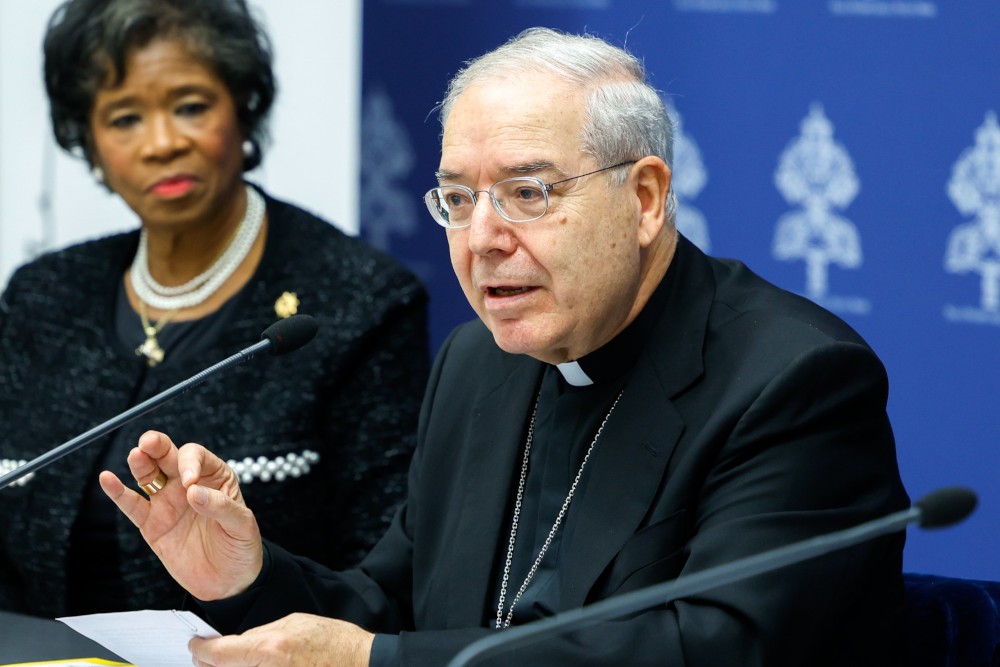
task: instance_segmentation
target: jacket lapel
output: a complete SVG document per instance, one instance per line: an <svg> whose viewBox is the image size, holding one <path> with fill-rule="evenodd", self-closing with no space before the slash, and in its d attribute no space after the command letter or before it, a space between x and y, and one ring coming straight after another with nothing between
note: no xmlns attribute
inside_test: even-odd
<svg viewBox="0 0 1000 667"><path fill-rule="evenodd" d="M486 394L474 405L468 433L469 445L464 451L475 453L461 466L459 474L464 478L461 513L454 532L454 559L450 559L448 614L449 626L466 627L472 619L478 624L484 610L492 607L497 581L494 575L509 527L506 517L509 507L514 476L519 471L528 421L532 410L543 365L531 359L510 357L514 363L502 382Z"/></svg>
<svg viewBox="0 0 1000 667"><path fill-rule="evenodd" d="M649 342L626 383L621 399L608 421L583 480L567 516L565 542L562 550L561 606L566 609L582 606L599 576L633 534L651 508L672 453L684 430L684 421L670 400L698 379L704 370L702 353L715 286L711 268L701 253L684 238L680 237L666 303L651 334Z"/></svg>
<svg viewBox="0 0 1000 667"><path fill-rule="evenodd" d="M683 428L683 423L655 380L651 369L647 366L639 369L628 383L617 407L609 419L582 481L579 495L571 506L567 517L565 543L560 555L564 563L561 585L562 607L569 608L582 606L589 591L602 572L632 535L650 508L650 503L662 481L665 468ZM659 410L649 410L650 404L659 406Z"/></svg>

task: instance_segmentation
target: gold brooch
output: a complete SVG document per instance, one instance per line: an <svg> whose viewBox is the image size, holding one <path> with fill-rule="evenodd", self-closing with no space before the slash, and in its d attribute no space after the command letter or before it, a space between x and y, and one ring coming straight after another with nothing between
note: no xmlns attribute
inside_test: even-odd
<svg viewBox="0 0 1000 667"><path fill-rule="evenodd" d="M275 301L275 311L278 316L282 318L286 318L297 313L297 311L300 301L295 293L286 291Z"/></svg>

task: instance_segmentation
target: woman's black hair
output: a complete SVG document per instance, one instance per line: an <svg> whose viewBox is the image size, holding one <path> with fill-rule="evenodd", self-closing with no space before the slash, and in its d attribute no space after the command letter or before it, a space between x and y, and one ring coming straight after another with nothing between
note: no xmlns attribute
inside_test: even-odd
<svg viewBox="0 0 1000 667"><path fill-rule="evenodd" d="M98 90L108 83L117 84L124 80L126 59L132 49L141 48L158 38L181 39L223 80L234 101L239 121L254 149L244 159L244 171L256 167L262 159L262 147L267 138L266 118L274 100L275 90L270 41L242 0L68 0L57 9L50 20L44 42L44 74L55 138L61 147L92 162L92 141L89 117Z"/></svg>

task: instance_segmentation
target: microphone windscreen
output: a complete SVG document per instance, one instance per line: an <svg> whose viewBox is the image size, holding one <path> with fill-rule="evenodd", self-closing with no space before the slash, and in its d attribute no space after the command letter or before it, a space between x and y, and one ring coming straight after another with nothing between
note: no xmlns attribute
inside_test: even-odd
<svg viewBox="0 0 1000 667"><path fill-rule="evenodd" d="M266 339L271 343L270 352L274 355L281 355L296 350L312 340L318 329L318 325L313 317L305 314L296 314L276 322L265 329L261 336L262 340Z"/></svg>
<svg viewBox="0 0 1000 667"><path fill-rule="evenodd" d="M976 508L978 502L977 495L970 489L963 487L947 487L931 492L913 504L921 510L919 525L923 528L938 528L950 526L963 520Z"/></svg>

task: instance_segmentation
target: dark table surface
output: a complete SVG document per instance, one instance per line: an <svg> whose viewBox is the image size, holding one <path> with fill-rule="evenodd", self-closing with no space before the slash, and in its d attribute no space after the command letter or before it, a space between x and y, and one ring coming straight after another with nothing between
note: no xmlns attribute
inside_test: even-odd
<svg viewBox="0 0 1000 667"><path fill-rule="evenodd" d="M124 662L119 657L58 621L0 611L0 665L25 662L95 658Z"/></svg>

